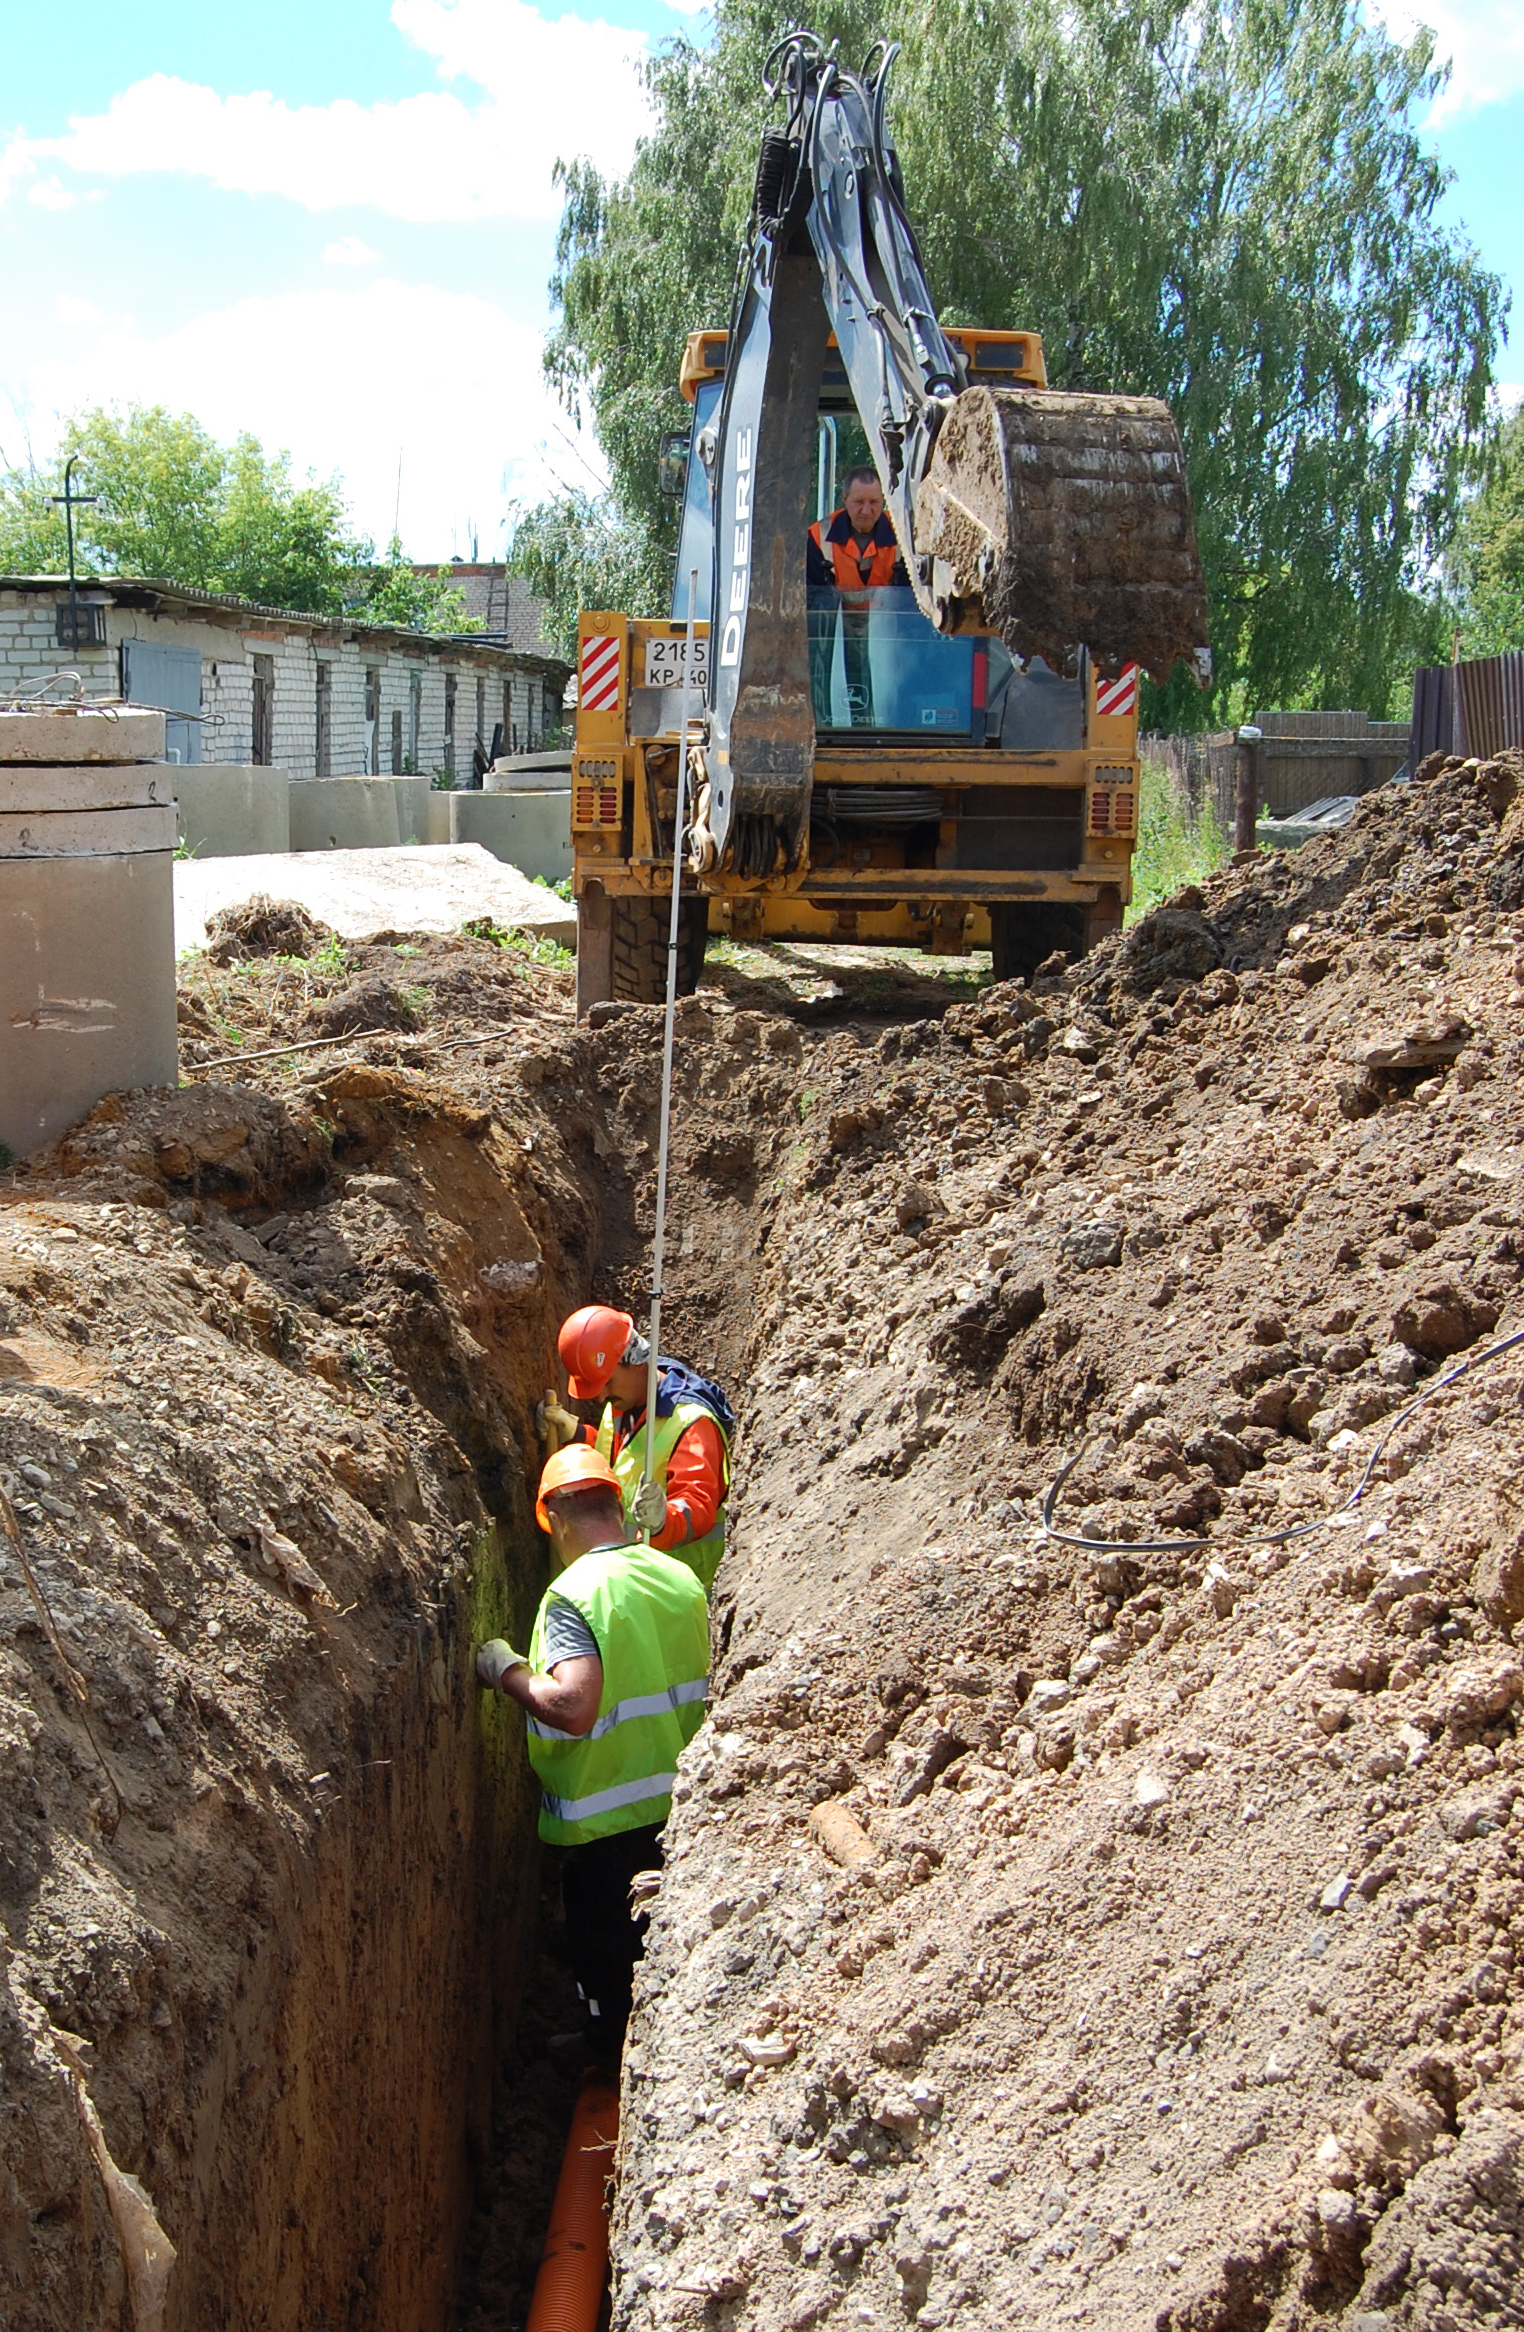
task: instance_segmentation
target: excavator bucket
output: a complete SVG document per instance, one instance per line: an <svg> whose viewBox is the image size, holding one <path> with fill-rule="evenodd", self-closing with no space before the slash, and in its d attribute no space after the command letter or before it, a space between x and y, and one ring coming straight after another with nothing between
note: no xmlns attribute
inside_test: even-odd
<svg viewBox="0 0 1524 2332"><path fill-rule="evenodd" d="M915 507L915 548L933 559L931 590L940 627L949 633L967 627L996 631L1021 660L1038 654L1058 669L1082 646L1107 677L1136 662L1161 683L1181 658L1204 670L1207 606L1179 432L1165 404L1153 398L976 387L957 395L939 431Z"/></svg>

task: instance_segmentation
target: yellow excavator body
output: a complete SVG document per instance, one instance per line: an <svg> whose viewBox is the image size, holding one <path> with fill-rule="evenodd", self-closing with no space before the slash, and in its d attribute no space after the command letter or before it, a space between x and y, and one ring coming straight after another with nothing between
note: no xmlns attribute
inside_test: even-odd
<svg viewBox="0 0 1524 2332"><path fill-rule="evenodd" d="M959 634L965 670L949 677L938 634L912 610L893 610L902 637L885 643L890 676L901 649L930 673L918 696L913 679L887 725L833 717L818 701L808 840L793 863L760 879L708 872L685 898L681 986L691 988L706 936L915 946L946 955L993 947L998 971L1028 969L1055 946L1075 953L1118 926L1130 896L1139 802L1138 668L1135 663L1108 678L1092 657L1065 678L1048 672L1040 695L1052 700L1025 722L1008 708L997 725L990 715L992 675L1007 697L1033 692L993 629L965 620ZM608 996L654 1002L665 989L685 620L585 611L579 619L579 682L571 797L576 896L579 906L579 1001L585 1007ZM1048 394L1040 337L1034 333L951 329L972 385L1028 395ZM693 333L685 349L680 384L695 412L694 439L724 379L727 336L723 331ZM828 341L819 405L824 426L851 409L844 371ZM841 716L842 647L834 642L836 716ZM820 501L835 500L835 483L823 475Z"/></svg>

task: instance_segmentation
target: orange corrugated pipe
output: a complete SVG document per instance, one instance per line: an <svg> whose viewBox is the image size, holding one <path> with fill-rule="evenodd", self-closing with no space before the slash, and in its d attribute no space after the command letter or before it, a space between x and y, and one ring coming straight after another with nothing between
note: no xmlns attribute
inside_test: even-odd
<svg viewBox="0 0 1524 2332"><path fill-rule="evenodd" d="M612 2173L618 2130L618 2084L590 2069L582 2079L548 2225L544 2247L525 2332L597 2332L609 2260L608 2222L604 2203L606 2178Z"/></svg>

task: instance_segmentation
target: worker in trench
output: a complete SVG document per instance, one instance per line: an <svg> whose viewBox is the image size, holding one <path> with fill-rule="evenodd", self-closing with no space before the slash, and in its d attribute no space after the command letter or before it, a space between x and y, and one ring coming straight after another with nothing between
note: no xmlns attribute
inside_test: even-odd
<svg viewBox="0 0 1524 2332"><path fill-rule="evenodd" d="M499 1638L483 1644L475 1657L478 1680L525 1710L529 1761L541 1785L540 1838L565 1850L561 1875L568 1944L585 2020L584 2032L554 2037L551 2052L574 2068L588 2056L617 2061L630 2009L634 1968L644 1946L641 1919L630 1899L635 1875L658 1867L679 1754L702 1724L707 1696L708 1616L706 1595L689 1565L644 1543L630 1543L619 1482L605 1456L581 1441L552 1453L542 1472L536 1511L558 1569L539 1606L527 1657Z"/></svg>
<svg viewBox="0 0 1524 2332"><path fill-rule="evenodd" d="M734 1413L722 1389L683 1363L661 1355L658 1360L655 1437L647 1483L647 1397L650 1348L627 1313L592 1304L572 1313L559 1330L558 1349L572 1400L604 1403L599 1423L586 1426L548 1392L539 1412L540 1434L550 1450L579 1438L591 1443L611 1464L622 1489L630 1527L649 1534L653 1546L682 1558L710 1591L724 1551Z"/></svg>
<svg viewBox="0 0 1524 2332"><path fill-rule="evenodd" d="M812 692L817 728L832 728L831 677L838 618L840 622L849 724L870 729L876 722L870 654L872 591L910 586L876 470L862 466L847 473L843 503L828 520L818 520L807 529L806 557L809 646Z"/></svg>

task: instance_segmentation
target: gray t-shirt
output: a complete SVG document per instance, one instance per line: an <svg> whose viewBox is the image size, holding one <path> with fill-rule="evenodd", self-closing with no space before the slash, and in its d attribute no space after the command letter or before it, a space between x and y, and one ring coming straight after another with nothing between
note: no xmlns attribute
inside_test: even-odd
<svg viewBox="0 0 1524 2332"><path fill-rule="evenodd" d="M553 1670L560 1661L584 1657L602 1658L598 1641L582 1613L570 1601L550 1593L547 1602L544 1631L546 1667Z"/></svg>

